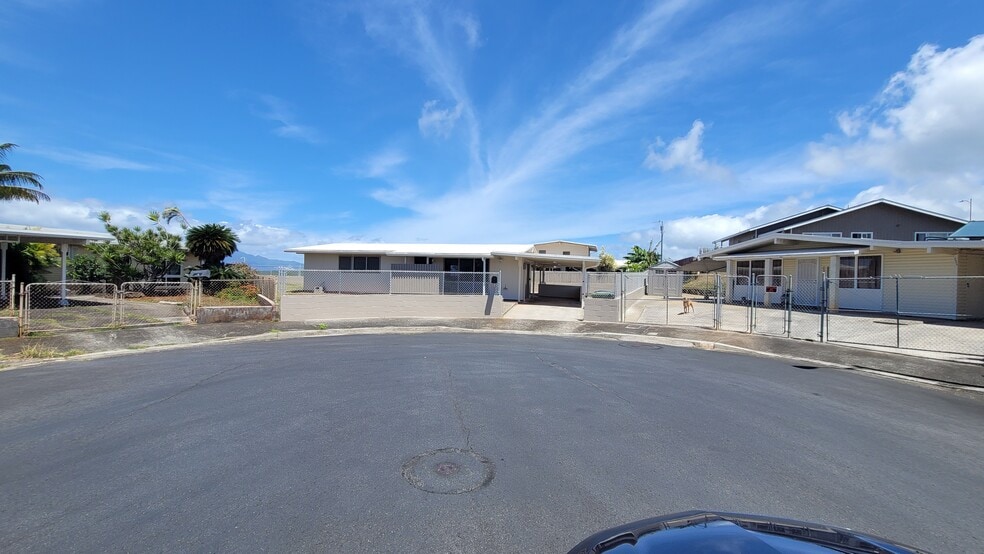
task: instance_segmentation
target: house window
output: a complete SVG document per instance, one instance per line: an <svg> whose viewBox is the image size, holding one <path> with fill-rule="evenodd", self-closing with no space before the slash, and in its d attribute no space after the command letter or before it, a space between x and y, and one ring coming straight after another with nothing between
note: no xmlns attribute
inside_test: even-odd
<svg viewBox="0 0 984 554"><path fill-rule="evenodd" d="M765 260L743 260L737 262L737 275L748 278L750 283L761 283L762 278L765 274Z"/></svg>
<svg viewBox="0 0 984 554"><path fill-rule="evenodd" d="M562 255L568 256L571 255L571 252L569 251L564 251L563 250Z"/></svg>
<svg viewBox="0 0 984 554"><path fill-rule="evenodd" d="M378 271L380 268L380 256L339 256L339 270L361 270Z"/></svg>
<svg viewBox="0 0 984 554"><path fill-rule="evenodd" d="M771 262L771 274L774 276L782 275L782 259L773 259Z"/></svg>
<svg viewBox="0 0 984 554"><path fill-rule="evenodd" d="M545 254L548 252L545 250L538 250L538 253L541 254Z"/></svg>
<svg viewBox="0 0 984 554"><path fill-rule="evenodd" d="M951 232L915 232L915 241L945 240L950 236Z"/></svg>
<svg viewBox="0 0 984 554"><path fill-rule="evenodd" d="M425 256L416 256L413 263L416 265L426 265L430 262L428 262L428 258Z"/></svg>
<svg viewBox="0 0 984 554"><path fill-rule="evenodd" d="M873 232L852 232L850 238L855 239L873 239Z"/></svg>
<svg viewBox="0 0 984 554"><path fill-rule="evenodd" d="M480 258L444 258L444 272L483 272L483 260Z"/></svg>
<svg viewBox="0 0 984 554"><path fill-rule="evenodd" d="M881 256L858 256L856 257L840 257L839 282L838 287L842 289L881 289Z"/></svg>

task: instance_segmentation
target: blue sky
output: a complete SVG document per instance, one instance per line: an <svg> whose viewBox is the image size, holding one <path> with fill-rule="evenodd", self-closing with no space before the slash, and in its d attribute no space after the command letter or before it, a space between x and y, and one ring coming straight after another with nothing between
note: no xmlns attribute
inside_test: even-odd
<svg viewBox="0 0 984 554"><path fill-rule="evenodd" d="M142 224L147 211L177 204L194 222L226 222L241 235L243 251L287 260L286 247L341 241L430 242L530 242L562 238L595 243L620 256L634 244L647 244L664 221L666 257L681 258L738 229L825 204L844 206L883 197L966 218L969 197L977 199L984 216L984 40L984 2L830 1L750 2L708 1L422 2L217 1L5 0L0 5L0 142L18 143L9 165L41 174L54 201L37 206L17 202L0 205L1 222L100 230L95 214L108 209L117 223Z"/></svg>

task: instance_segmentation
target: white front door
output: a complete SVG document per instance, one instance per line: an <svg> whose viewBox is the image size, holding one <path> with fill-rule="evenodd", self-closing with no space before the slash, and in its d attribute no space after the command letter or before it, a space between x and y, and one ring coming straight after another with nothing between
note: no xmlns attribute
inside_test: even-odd
<svg viewBox="0 0 984 554"><path fill-rule="evenodd" d="M799 259L797 266L797 272L793 300L794 305L811 306L817 306L819 302L819 289L820 291L818 270L819 264L818 259Z"/></svg>

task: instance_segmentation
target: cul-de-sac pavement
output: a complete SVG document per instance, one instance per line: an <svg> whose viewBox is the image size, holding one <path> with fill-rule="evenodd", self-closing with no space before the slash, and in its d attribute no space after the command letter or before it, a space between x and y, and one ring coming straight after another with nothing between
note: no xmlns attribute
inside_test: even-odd
<svg viewBox="0 0 984 554"><path fill-rule="evenodd" d="M776 515L849 527L939 552L978 551L984 510L984 397L977 391L892 379L831 364L718 349L706 350L599 335L555 335L432 329L427 332L345 333L223 343L45 363L0 372L0 550L10 552L101 551L274 551L423 552L564 551L596 530L647 517L697 508Z"/></svg>

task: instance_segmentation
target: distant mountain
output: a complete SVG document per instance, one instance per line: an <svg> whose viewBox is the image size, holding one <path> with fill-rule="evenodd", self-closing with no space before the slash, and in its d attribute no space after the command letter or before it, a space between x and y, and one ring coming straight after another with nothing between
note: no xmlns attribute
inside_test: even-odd
<svg viewBox="0 0 984 554"><path fill-rule="evenodd" d="M224 260L226 264L244 262L256 269L276 269L281 267L294 268L303 268L303 262L273 259L262 256L249 254L244 252L237 252Z"/></svg>

